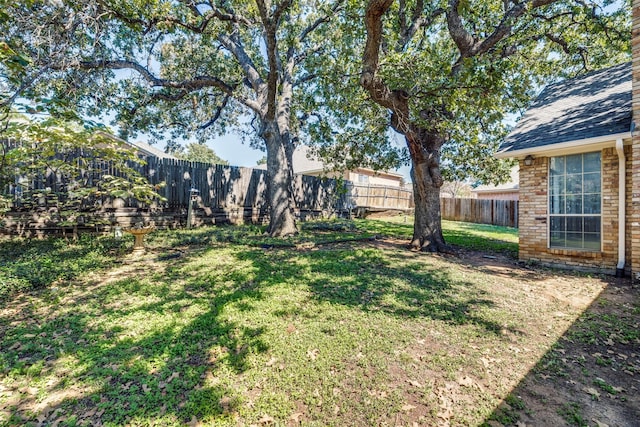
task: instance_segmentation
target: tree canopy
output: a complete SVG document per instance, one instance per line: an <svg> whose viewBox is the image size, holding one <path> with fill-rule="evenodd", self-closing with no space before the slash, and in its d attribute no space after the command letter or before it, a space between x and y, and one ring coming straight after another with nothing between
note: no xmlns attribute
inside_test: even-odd
<svg viewBox="0 0 640 427"><path fill-rule="evenodd" d="M229 163L218 156L213 149L203 144L193 142L189 142L185 148L173 152L173 155L179 159L195 162L210 163L214 164L229 165Z"/></svg>
<svg viewBox="0 0 640 427"><path fill-rule="evenodd" d="M448 178L457 178L451 172L460 171L487 181L506 173L507 167L491 157L506 130L505 115L516 113L525 107L539 88L550 80L629 60L629 16L623 4L606 1L541 0L493 2L482 0L452 0L439 2L371 0L367 3L364 20L366 35L360 81L373 103L390 116L389 125L404 136L411 159L416 213L412 246L428 250L443 250L445 246L441 231L438 194L445 178L442 167L451 166Z"/></svg>
<svg viewBox="0 0 640 427"><path fill-rule="evenodd" d="M292 152L299 141L324 143L320 152L340 167L367 166L384 169L411 159L417 210L414 245L434 249L442 248L437 196L444 179L454 179L457 174L472 175L483 181L496 181L509 167L491 157L506 130L504 116L520 112L544 82L628 59L629 22L626 4L609 0L531 0L519 1L453 0L430 2L419 0L323 1L138 0L29 1L21 4L0 0L2 104L6 106L22 97L34 101L55 116L77 108L83 115L98 116L110 110L123 138L144 131L157 139L197 137L201 142L235 128L267 151L271 235L280 236L295 232L292 195ZM389 125L405 139L406 149L398 149L389 136Z"/></svg>
<svg viewBox="0 0 640 427"><path fill-rule="evenodd" d="M291 155L304 124L298 119L304 116L297 101L300 93L306 92L316 76L307 72L307 63L316 60L334 16L347 2L343 0L323 1L196 1L186 0L127 1L95 0L49 2L35 0L25 4L4 1L0 28L9 47L24 56L27 66L20 70L4 67L5 83L14 100L16 96L71 101L85 114L96 116L112 110L122 138L146 131L158 139L168 135L175 138L196 136L201 142L239 126L239 117L252 116L251 126L241 128L247 137L267 151L267 168L270 179L269 196L271 212L270 232L274 235L285 235L295 232L291 192Z"/></svg>

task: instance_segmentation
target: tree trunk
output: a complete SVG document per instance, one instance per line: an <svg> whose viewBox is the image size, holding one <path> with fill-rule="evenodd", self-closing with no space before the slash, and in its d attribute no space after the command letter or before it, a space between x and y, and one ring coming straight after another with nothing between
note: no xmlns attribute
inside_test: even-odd
<svg viewBox="0 0 640 427"><path fill-rule="evenodd" d="M268 232L271 237L283 237L296 234L297 230L294 216L293 191L293 171L286 147L290 142L285 132L284 136L280 131L276 120L263 122L261 135L265 142L267 150L268 196L270 211L270 220Z"/></svg>
<svg viewBox="0 0 640 427"><path fill-rule="evenodd" d="M438 134L421 129L416 129L410 136L405 137L412 161L411 177L412 179L415 208L414 231L411 245L412 249L433 252L450 252L451 250L446 244L443 237L441 223L440 190L443 183L443 179L440 173L440 150L445 138Z"/></svg>

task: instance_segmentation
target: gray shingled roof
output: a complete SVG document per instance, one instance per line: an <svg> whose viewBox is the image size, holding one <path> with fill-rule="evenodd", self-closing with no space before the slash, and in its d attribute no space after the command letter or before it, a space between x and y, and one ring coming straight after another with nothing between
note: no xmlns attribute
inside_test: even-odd
<svg viewBox="0 0 640 427"><path fill-rule="evenodd" d="M511 168L510 174L510 178L508 182L502 184L496 185L481 185L471 190L471 192L496 192L519 191L519 166L517 165Z"/></svg>
<svg viewBox="0 0 640 427"><path fill-rule="evenodd" d="M566 80L547 86L530 107L501 145L499 152L506 152L541 147L560 143L629 132L631 124L631 62L589 73L580 77Z"/></svg>
<svg viewBox="0 0 640 427"><path fill-rule="evenodd" d="M157 157L163 159L165 158L170 159L176 159L176 157L161 150L147 143L140 141L125 141L126 143L143 152L143 154Z"/></svg>

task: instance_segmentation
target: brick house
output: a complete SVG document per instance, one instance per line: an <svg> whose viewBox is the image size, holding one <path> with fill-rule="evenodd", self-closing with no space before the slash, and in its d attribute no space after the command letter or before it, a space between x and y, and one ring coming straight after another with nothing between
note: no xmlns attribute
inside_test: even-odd
<svg viewBox="0 0 640 427"><path fill-rule="evenodd" d="M294 151L292 160L293 164L294 173L299 174L332 178L340 178L362 186L372 185L396 187L404 187L404 178L402 174L389 171L375 171L372 169L360 167L350 170L338 172L327 170L327 165L315 155L308 146L300 145Z"/></svg>
<svg viewBox="0 0 640 427"><path fill-rule="evenodd" d="M471 194L478 199L503 200L519 200L519 166L514 166L510 172L510 178L508 182L497 185L481 185L471 190Z"/></svg>
<svg viewBox="0 0 640 427"><path fill-rule="evenodd" d="M632 109L640 108L640 102L632 99L632 92L639 92L640 62L637 62L632 79L632 64L626 63L547 86L503 142L497 157L518 159L520 196L519 216L520 238L520 259L558 266L603 271L619 275L632 273L640 279L640 236L639 232L640 188L640 139L634 130ZM634 5L634 17L639 8Z"/></svg>

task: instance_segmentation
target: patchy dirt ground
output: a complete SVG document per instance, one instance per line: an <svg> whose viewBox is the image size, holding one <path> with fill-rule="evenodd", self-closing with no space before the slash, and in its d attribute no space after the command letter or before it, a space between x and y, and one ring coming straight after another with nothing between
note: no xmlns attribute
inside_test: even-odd
<svg viewBox="0 0 640 427"><path fill-rule="evenodd" d="M517 411L520 415L521 424L533 426L565 425L588 426L640 426L640 305L638 288L631 285L629 280L605 279L608 283L606 288L583 314L517 387L513 393L524 403L522 408L502 408L507 411Z"/></svg>
<svg viewBox="0 0 640 427"><path fill-rule="evenodd" d="M535 279L546 297L553 301L564 302L570 306L587 308L512 392L509 398L501 404L487 424L492 426L513 425L520 426L557 426L640 427L640 287L632 284L630 279L619 279L607 276L569 275L565 272L543 269L530 269L505 257L499 256L494 257L472 252L461 254L461 260L486 271L492 271L498 275ZM594 301L587 293L580 292L581 287L595 280L605 284L604 288Z"/></svg>
<svg viewBox="0 0 640 427"><path fill-rule="evenodd" d="M529 300L531 313L543 309L541 304L560 309L554 315L561 320L576 312L581 313L575 322L567 322L568 327L552 347L538 360L531 360L531 368L482 426L546 427L551 426L640 427L640 286L632 284L629 278L620 279L609 276L583 274L537 267L531 268L507 256L471 251L459 251L456 256L444 256L449 260L500 279L495 282L498 287L514 286L514 294L528 289L539 297ZM464 402L464 387L491 388L509 381L507 370L493 369L497 377L479 382L473 368L460 372L455 381L434 381L434 404L439 406L438 426L456 425L450 422L457 403ZM546 340L539 330L522 325L531 339L530 344L532 348ZM484 367L504 360L499 353L480 358ZM406 242L386 239L375 244L382 246L406 247ZM555 333L555 327L549 326L549 335ZM504 331L506 336L519 331ZM418 345L414 353L420 354ZM521 371L521 365L513 369ZM432 372L434 379L439 373ZM515 337L514 343L522 338ZM426 370L423 376L430 376Z"/></svg>

